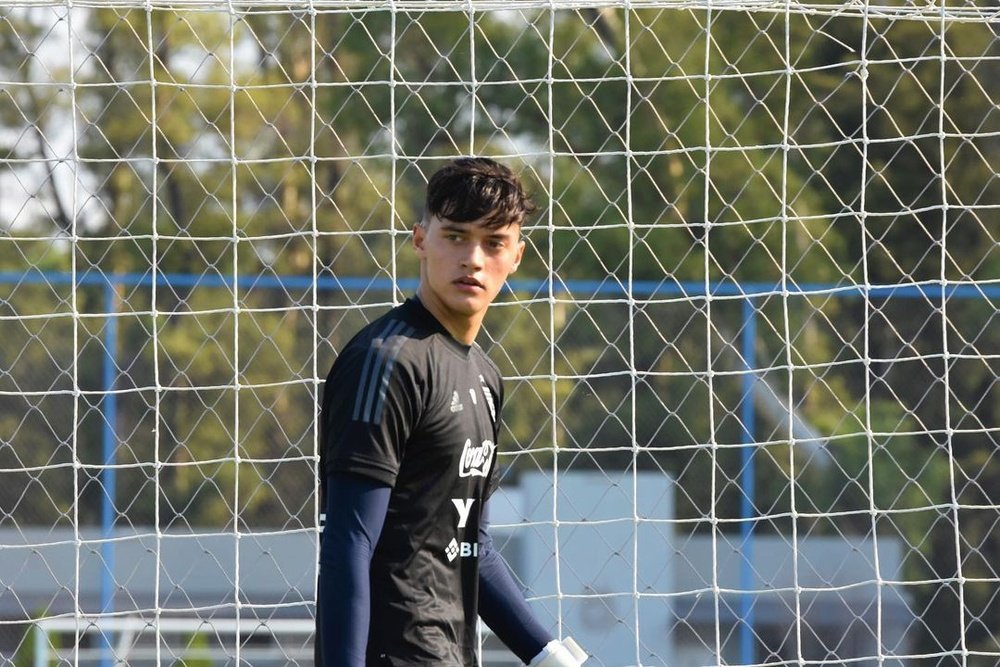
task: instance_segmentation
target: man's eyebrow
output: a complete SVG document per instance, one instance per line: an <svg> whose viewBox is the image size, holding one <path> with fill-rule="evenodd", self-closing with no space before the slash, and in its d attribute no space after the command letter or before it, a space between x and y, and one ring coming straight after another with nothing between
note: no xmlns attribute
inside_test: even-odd
<svg viewBox="0 0 1000 667"><path fill-rule="evenodd" d="M470 223L465 223L443 222L440 227L442 231L466 234L470 234ZM491 240L498 240L507 241L518 238L519 235L515 232L505 231L497 229L498 230L490 230L486 237Z"/></svg>

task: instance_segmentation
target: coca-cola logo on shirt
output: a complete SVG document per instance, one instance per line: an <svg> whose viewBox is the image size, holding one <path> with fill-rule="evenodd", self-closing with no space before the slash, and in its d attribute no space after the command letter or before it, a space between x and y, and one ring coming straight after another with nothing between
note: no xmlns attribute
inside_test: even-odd
<svg viewBox="0 0 1000 667"><path fill-rule="evenodd" d="M461 455L459 467L459 477L486 477L490 470L495 449L494 443L489 440L484 440L480 446L472 446L472 439L467 439Z"/></svg>

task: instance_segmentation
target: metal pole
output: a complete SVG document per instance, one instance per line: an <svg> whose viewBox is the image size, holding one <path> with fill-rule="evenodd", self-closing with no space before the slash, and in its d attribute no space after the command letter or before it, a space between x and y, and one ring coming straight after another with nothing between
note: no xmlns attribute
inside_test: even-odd
<svg viewBox="0 0 1000 667"><path fill-rule="evenodd" d="M115 284L109 280L104 286L105 311L108 315L104 335L103 387L105 394L102 402L104 422L102 432L102 460L101 483L103 490L101 506L101 532L103 540L101 548L102 562L100 585L100 611L101 615L114 613L115 573L115 545L112 540L116 515L116 483L117 415L117 396L114 392L117 382L116 356L118 332L118 322L115 316L117 295ZM99 644L101 648L100 664L104 667L113 665L112 642L103 626L99 631Z"/></svg>
<svg viewBox="0 0 1000 667"><path fill-rule="evenodd" d="M740 663L746 665L755 663L754 610L754 595L748 592L755 588L753 566L754 519L756 515L754 506L755 492L755 463L754 454L755 414L753 402L753 394L756 377L754 370L756 366L755 344L756 340L756 312L752 298L745 298L743 302L743 321L741 347L746 372L742 377L741 426L741 461L742 467L740 479L741 489L741 551L740 588L742 592L740 600Z"/></svg>
<svg viewBox="0 0 1000 667"><path fill-rule="evenodd" d="M49 647L49 638L48 634L40 622L33 627L34 644L33 651L33 667L48 667Z"/></svg>

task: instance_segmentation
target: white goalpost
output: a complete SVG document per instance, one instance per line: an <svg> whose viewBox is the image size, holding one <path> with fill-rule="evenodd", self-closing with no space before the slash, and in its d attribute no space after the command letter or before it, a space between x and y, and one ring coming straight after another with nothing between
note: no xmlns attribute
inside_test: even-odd
<svg viewBox="0 0 1000 667"><path fill-rule="evenodd" d="M358 0L11 0L0 7L0 665L311 665L319 516L317 400L329 365L358 328L414 292L417 266L408 239L428 176L447 159L476 153L496 157L518 171L540 208L525 230L526 259L488 316L479 342L505 375L502 480L492 511L495 538L539 618L556 636L577 638L596 666L821 665L984 667L1000 661L1000 326L1000 174L998 7L985 1L894 2ZM520 664L483 625L483 665Z"/></svg>

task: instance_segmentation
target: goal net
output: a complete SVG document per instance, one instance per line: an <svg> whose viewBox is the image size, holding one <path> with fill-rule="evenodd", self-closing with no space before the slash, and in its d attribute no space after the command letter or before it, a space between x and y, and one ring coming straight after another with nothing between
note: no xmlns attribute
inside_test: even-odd
<svg viewBox="0 0 1000 667"><path fill-rule="evenodd" d="M428 177L449 158L471 154L494 156L519 172L540 209L525 230L526 259L489 315L479 340L506 377L501 485L492 509L495 537L540 621L557 636L573 635L599 665L839 664L985 667L1000 662L1000 325L1000 132L998 7L982 0L909 2L354 0L11 0L0 6L0 665L310 665L319 513L317 401L329 365L356 330L414 292L418 267L408 241ZM483 626L484 664L519 664Z"/></svg>

